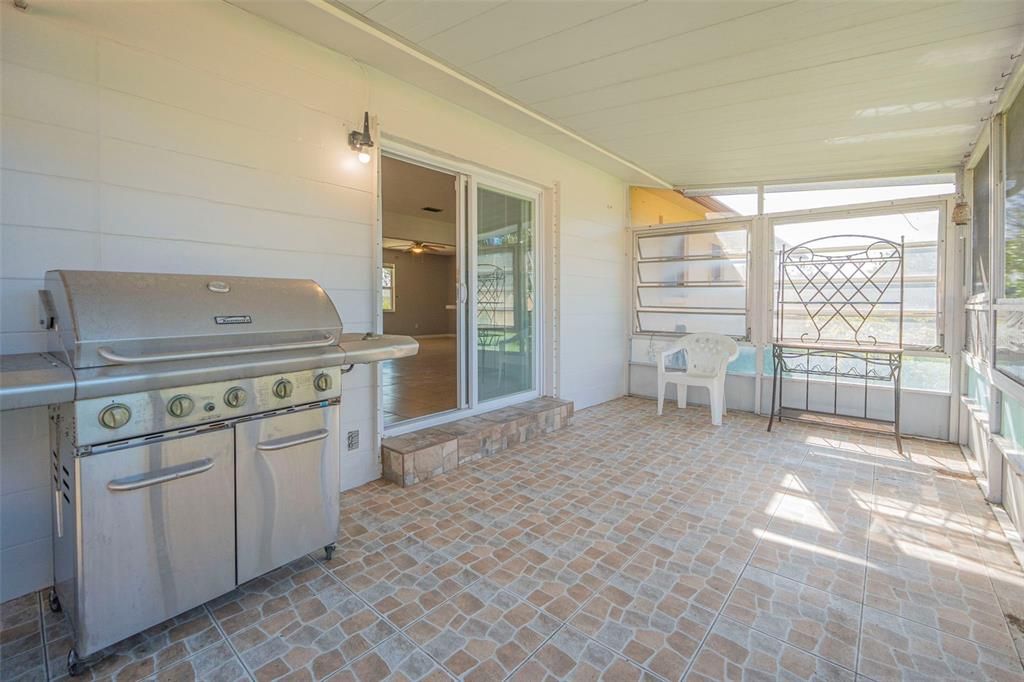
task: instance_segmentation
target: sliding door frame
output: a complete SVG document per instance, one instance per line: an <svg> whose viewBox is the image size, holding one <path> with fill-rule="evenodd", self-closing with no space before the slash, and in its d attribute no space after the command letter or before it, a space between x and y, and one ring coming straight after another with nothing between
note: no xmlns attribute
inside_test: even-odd
<svg viewBox="0 0 1024 682"><path fill-rule="evenodd" d="M545 275L542 256L545 252L542 245L543 234L540 219L543 214L543 191L535 188L487 173L477 173L469 178L468 211L470 216L467 258L468 262L468 282L477 282L479 225L478 216L478 196L481 188L530 201L532 205L534 280L534 306L532 318L533 332L533 370L532 385L530 389L483 401L479 398L478 306L475 291L471 290L469 297L467 340L468 353L470 360L470 408L493 409L540 396L544 382L543 361L545 308L543 279Z"/></svg>
<svg viewBox="0 0 1024 682"><path fill-rule="evenodd" d="M403 421L391 426L383 425L381 409L377 410L382 437L395 436L508 406L540 396L548 382L548 363L545 353L548 342L545 326L548 283L544 255L547 251L547 227L544 218L547 214L544 204L545 188L527 181L506 176L481 167L384 136L379 154L457 176L457 194L458 216L457 243L457 311L459 401L456 409ZM475 288L477 247L477 185L533 201L534 239L534 333L533 346L534 360L533 387L529 390L481 402L478 397L478 376L476 302ZM383 222L379 172L377 190L378 219L375 227L377 248L376 261L380 261L380 247L383 237ZM375 290L371 295L376 307L377 333L383 333L383 317L380 313L380 292ZM379 405L383 404L380 366L374 366Z"/></svg>

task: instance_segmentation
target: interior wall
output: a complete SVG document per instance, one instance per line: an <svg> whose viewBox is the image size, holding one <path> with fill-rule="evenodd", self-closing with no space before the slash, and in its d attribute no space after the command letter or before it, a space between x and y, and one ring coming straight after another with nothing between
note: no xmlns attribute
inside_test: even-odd
<svg viewBox="0 0 1024 682"><path fill-rule="evenodd" d="M548 187L559 184L559 390L580 408L624 394L628 306L624 182L550 148L223 3L116 3L33 0L29 13L2 3L2 190L0 213L0 353L33 352L45 348L45 334L37 329L36 293L47 269L71 268L313 278L324 286L342 315L347 332L370 331L374 324L373 300L380 278L374 267L375 168L359 164L345 142L348 130L359 125L368 109L386 134ZM46 461L46 410L4 413L0 534L0 601L50 583L48 485L44 467L24 465ZM359 365L344 380L343 431L361 430L360 449L341 452L343 489L380 477L374 371Z"/></svg>
<svg viewBox="0 0 1024 682"><path fill-rule="evenodd" d="M412 241L431 242L443 244L454 244L456 236L454 222L433 219L426 217L415 216L389 211L386 205L383 207L382 218L383 236L404 239Z"/></svg>
<svg viewBox="0 0 1024 682"><path fill-rule="evenodd" d="M383 252L383 262L395 265L395 312L384 312L384 333L414 336L430 336L456 333L456 310L445 308L455 303L456 287L455 256L435 254L414 254L386 248Z"/></svg>

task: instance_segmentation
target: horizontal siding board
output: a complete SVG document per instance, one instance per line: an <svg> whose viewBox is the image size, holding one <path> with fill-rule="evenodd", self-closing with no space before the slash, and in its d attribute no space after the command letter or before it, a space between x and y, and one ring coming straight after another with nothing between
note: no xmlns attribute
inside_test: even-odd
<svg viewBox="0 0 1024 682"><path fill-rule="evenodd" d="M2 170L0 177L0 222L12 225L91 231L97 228L96 186L92 181L10 170Z"/></svg>
<svg viewBox="0 0 1024 682"><path fill-rule="evenodd" d="M98 141L95 134L15 117L4 114L0 119L4 134L0 142L0 163L4 169L47 174L62 177L95 180L97 173Z"/></svg>
<svg viewBox="0 0 1024 682"><path fill-rule="evenodd" d="M372 226L368 223L353 222L263 209L182 195L104 184L99 190L103 232L161 239L176 239L215 244L246 246L258 245L262 248L359 256L369 252L372 240Z"/></svg>
<svg viewBox="0 0 1024 682"><path fill-rule="evenodd" d="M103 181L123 186L160 191L263 209L370 224L372 215L372 195L367 192L255 169L104 137L100 149L100 176Z"/></svg>

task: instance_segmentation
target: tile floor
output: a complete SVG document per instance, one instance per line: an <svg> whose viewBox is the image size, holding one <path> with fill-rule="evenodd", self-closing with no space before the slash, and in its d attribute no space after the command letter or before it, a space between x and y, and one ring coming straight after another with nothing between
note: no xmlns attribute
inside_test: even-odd
<svg viewBox="0 0 1024 682"><path fill-rule="evenodd" d="M628 398L580 411L570 427L410 489L378 482L344 494L339 550L330 563L315 554L272 572L212 602L118 645L88 671L87 679L185 679L484 680L638 679L1024 680L1024 576L955 446L908 440L906 457L897 455L884 437L788 423L767 435L763 418L731 412L722 428L711 428L706 410L670 408L658 419L651 401ZM40 594L3 604L0 638L0 678L13 681L61 676L68 632L61 618L49 613Z"/></svg>

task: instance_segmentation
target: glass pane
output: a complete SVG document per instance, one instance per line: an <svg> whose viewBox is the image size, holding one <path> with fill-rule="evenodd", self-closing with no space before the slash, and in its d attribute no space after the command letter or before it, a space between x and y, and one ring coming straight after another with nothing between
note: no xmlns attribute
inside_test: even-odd
<svg viewBox="0 0 1024 682"><path fill-rule="evenodd" d="M812 186L788 185L765 186L764 210L766 214L808 209L840 206L908 198L937 196L955 193L955 178L951 175L934 178L897 178L874 181L853 181L829 183L816 183Z"/></svg>
<svg viewBox="0 0 1024 682"><path fill-rule="evenodd" d="M967 398L974 403L984 408L987 413L989 407L990 387L984 377L968 365L966 375L967 390L966 392Z"/></svg>
<svg viewBox="0 0 1024 682"><path fill-rule="evenodd" d="M746 282L746 258L722 259L685 261L641 262L638 267L640 283L645 284L656 283L667 284L690 283L738 283L742 284Z"/></svg>
<svg viewBox="0 0 1024 682"><path fill-rule="evenodd" d="M756 187L730 187L724 188L693 190L682 190L683 195L705 207L705 219L709 220L733 217L757 215L758 196Z"/></svg>
<svg viewBox="0 0 1024 682"><path fill-rule="evenodd" d="M477 281L476 285L477 321L478 397L482 401L534 389L535 287L534 236L534 201L481 187L477 191Z"/></svg>
<svg viewBox="0 0 1024 682"><path fill-rule="evenodd" d="M719 314L646 311L638 311L639 332L665 332L678 334L700 332L710 332L741 337L746 336L746 322L744 313L733 314Z"/></svg>
<svg viewBox="0 0 1024 682"><path fill-rule="evenodd" d="M731 256L745 258L747 250L747 228L642 236L638 238L639 255L641 259L691 257L714 257Z"/></svg>
<svg viewBox="0 0 1024 682"><path fill-rule="evenodd" d="M1005 248L1005 296L1009 298L1024 298L1024 97L1018 95L1015 101L1006 114L1006 141L1005 164L1006 173L1005 190L1005 230L1004 234Z"/></svg>
<svg viewBox="0 0 1024 682"><path fill-rule="evenodd" d="M946 392L950 391L950 377L951 363L949 358L941 357L905 356L903 361L901 383L903 388L930 390Z"/></svg>
<svg viewBox="0 0 1024 682"><path fill-rule="evenodd" d="M996 320L995 329L996 363L997 368L1018 382L1024 384L1024 310L1008 310L1002 309L995 312Z"/></svg>
<svg viewBox="0 0 1024 682"><path fill-rule="evenodd" d="M776 254L812 239L831 237L825 246L836 255L862 248L874 237L898 242L904 238L903 345L914 347L935 347L939 340L938 317L939 292L937 288L939 209L774 224ZM800 279L799 270L789 270L794 281L786 287L785 339L798 339L805 333L812 342L818 340L803 300L817 315L823 310L832 311L815 298L876 303L844 308L846 320L835 316L822 331L821 341L854 341L852 325L864 324L857 337L861 343L871 343L872 337L880 343L897 343L899 339L898 320L900 295L898 278L887 288L869 284L866 276L846 266L846 270L808 268L806 277ZM831 286L830 277L842 286Z"/></svg>
<svg viewBox="0 0 1024 682"><path fill-rule="evenodd" d="M967 309L966 314L966 321L965 350L976 357L988 362L990 361L989 353L988 312L983 310Z"/></svg>
<svg viewBox="0 0 1024 682"><path fill-rule="evenodd" d="M989 260L989 222L990 182L989 153L987 149L974 169L972 199L972 294L982 293L988 290Z"/></svg>
<svg viewBox="0 0 1024 682"><path fill-rule="evenodd" d="M667 307L682 308L726 309L730 308L744 311L746 302L746 288L741 286L700 286L680 287L669 286L665 287L639 287L638 292L640 306L645 307L663 308Z"/></svg>
<svg viewBox="0 0 1024 682"><path fill-rule="evenodd" d="M1019 448L1024 448L1024 406L1016 400L1005 394L1002 401L1001 420L1001 435L1013 443Z"/></svg>

